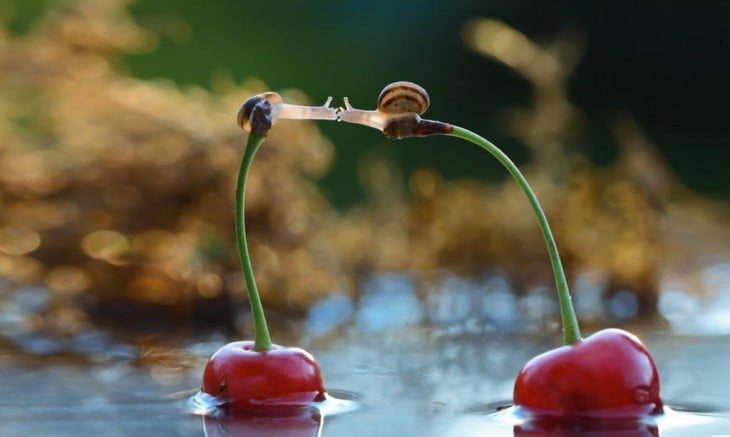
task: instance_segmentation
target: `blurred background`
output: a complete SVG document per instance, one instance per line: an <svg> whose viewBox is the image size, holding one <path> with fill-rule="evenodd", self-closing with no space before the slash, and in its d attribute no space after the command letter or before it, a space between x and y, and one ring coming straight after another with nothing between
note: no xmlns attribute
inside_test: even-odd
<svg viewBox="0 0 730 437"><path fill-rule="evenodd" d="M234 181L246 135L234 122L239 105L250 95L272 89L294 103L321 104L331 95L339 106L344 95L358 108L373 109L382 86L397 80L412 80L428 89L433 104L426 116L468 127L498 144L522 167L542 200L566 264L580 316L589 327L649 320L662 326L706 332L729 332L730 240L728 221L730 132L725 105L730 64L726 1L704 2L702 8L682 2L540 3L523 1L389 2L322 2L304 7L301 3L218 0L211 2L10 0L0 6L0 333L5 347L32 354L138 354L124 345L149 341L149 335L195 334L212 330L232 338L251 335L246 297L233 238ZM508 331L559 330L553 282L542 238L522 192L491 157L473 146L445 137L392 141L369 129L343 123L279 122L255 160L250 182L247 216L253 260L268 316L283 336L324 335L344 325L367 331L403 326L475 323ZM701 323L692 315L707 314Z"/></svg>
<svg viewBox="0 0 730 437"><path fill-rule="evenodd" d="M564 2L542 5L521 1L455 2L450 5L376 2L361 6L331 1L305 11L290 5L229 1L206 7L192 3L138 1L131 4L131 12L140 26L160 36L154 49L124 58L125 71L143 79L168 78L181 85L193 84L209 87L220 74L241 81L258 77L272 89L298 88L318 103L327 96L347 96L364 108L372 106L381 87L393 81L406 79L424 85L434 101L431 117L451 120L487 133L520 160L526 159L526 142L505 125L505 112L534 101L538 80L553 81L581 114L579 137L562 139L565 145L604 164L615 158L617 146L610 123L621 112L633 117L665 156L670 167L691 188L728 199L730 178L718 163L727 161L730 132L722 108L723 96L727 97L728 41L724 31L728 5L717 0L695 9L679 2L668 4L649 2L638 6L629 2L590 6ZM478 151L467 147L456 154L439 139L398 147L374 141L372 132L324 124L320 127L337 146L337 161L323 181L328 197L337 205L350 205L358 199L353 168L374 145L389 151L406 170L433 165L449 177L498 177L502 174ZM522 42L483 26L482 18L493 18L555 56L555 67L536 58Z"/></svg>

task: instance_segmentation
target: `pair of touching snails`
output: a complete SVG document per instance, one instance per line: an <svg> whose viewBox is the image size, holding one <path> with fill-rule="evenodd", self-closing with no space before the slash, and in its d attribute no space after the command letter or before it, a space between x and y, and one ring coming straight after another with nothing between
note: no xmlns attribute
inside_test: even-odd
<svg viewBox="0 0 730 437"><path fill-rule="evenodd" d="M238 114L238 123L243 129L265 137L277 119L307 119L340 121L368 126L383 132L387 137L397 139L409 137L451 133L452 128L451 124L420 118L430 105L430 99L425 89L413 82L399 81L387 85L381 92L378 98L378 104L376 110L363 110L354 108L347 97L343 98L345 107L331 108L332 96L322 106L309 106L286 104L278 93L268 92L251 97L243 103Z"/></svg>
<svg viewBox="0 0 730 437"><path fill-rule="evenodd" d="M647 416L662 413L663 404L659 392L659 379L655 364L646 347L633 335L617 329L602 330L584 340L581 336L567 281L555 240L541 205L525 177L508 156L488 140L469 130L455 125L420 118L429 106L429 96L423 88L410 82L396 82L387 86L381 93L375 110L354 109L348 99L344 99L344 108L330 108L331 97L321 106L312 107L286 104L278 94L269 92L247 99L238 113L238 124L250 132L239 176L237 230L240 251L254 316L256 337L253 351L272 350L246 247L243 220L245 177L254 154L277 119L319 119L348 122L373 127L391 138L444 134L468 141L488 152L504 166L521 188L532 208L542 232L553 272L562 321L564 346L533 358L520 371L514 387L514 403L525 414L521 419L532 430L545 418L549 419L551 428L555 419L596 419L600 422L606 419L644 420ZM287 374L286 384L279 384L282 399L292 399L291 390L294 381L307 383L298 391L307 395L323 393L320 370L309 356L290 348L286 354L306 364L296 369L316 369L307 375L291 375L288 371L278 374L278 369L290 368L288 361L269 365L273 370L266 375L276 375L266 387L276 385L280 374ZM211 392L215 395L216 383L227 376L214 374ZM260 360L262 356L254 354L250 361ZM251 397L249 390L242 396ZM243 363L240 368L249 369Z"/></svg>

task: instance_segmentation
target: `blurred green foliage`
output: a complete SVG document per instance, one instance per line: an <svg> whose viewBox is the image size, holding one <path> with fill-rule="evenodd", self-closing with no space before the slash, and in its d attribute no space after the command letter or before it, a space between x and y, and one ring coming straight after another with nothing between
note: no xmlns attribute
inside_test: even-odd
<svg viewBox="0 0 730 437"><path fill-rule="evenodd" d="M637 119L683 181L696 190L722 197L730 196L730 175L720 164L730 159L730 130L718 91L725 88L730 66L730 45L725 19L730 13L730 4L722 1L706 1L701 8L688 2L627 2L600 3L504 1L406 2L357 2L325 1L308 4L293 1L263 2L224 0L201 2L165 0L138 0L129 5L139 23L161 35L156 50L129 56L121 67L141 78L167 78L183 84L210 86L215 77L226 76L236 80L261 79L272 89L298 88L318 102L329 96L349 96L355 107L372 107L382 86L394 80L412 80L427 87L433 99L429 117L455 122L474 129L499 143L519 164L529 157L525 147L503 128L503 109L529 102L530 85L507 68L469 50L462 39L463 26L472 18L491 17L503 20L536 41L549 41L564 32L573 32L586 51L570 81L570 97L588 116L587 136L576 140L574 149L603 164L615 159L615 145L607 126L616 113L626 111ZM435 167L447 177L473 177L501 179L504 175L495 163L475 148L457 147L449 140L434 138L396 147L376 133L356 127L322 123L321 128L337 146L337 163L323 182L329 196L339 206L351 205L361 194L356 175L357 163L367 154L378 153L395 159L406 171L425 166ZM10 21L12 29L23 33L46 6L59 0L10 0L0 10Z"/></svg>

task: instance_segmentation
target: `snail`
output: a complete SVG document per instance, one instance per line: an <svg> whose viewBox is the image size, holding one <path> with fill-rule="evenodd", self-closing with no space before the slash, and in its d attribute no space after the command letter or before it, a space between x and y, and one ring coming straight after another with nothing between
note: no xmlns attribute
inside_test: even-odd
<svg viewBox="0 0 730 437"><path fill-rule="evenodd" d="M410 112L416 113L420 115L424 114L430 105L430 98L426 90L422 87L414 83L405 81L399 81L387 85L381 92L378 98L378 109L383 112L391 114Z"/></svg>
<svg viewBox="0 0 730 437"><path fill-rule="evenodd" d="M261 136L266 136L277 119L300 119L341 121L369 126L381 131L389 138L401 138L451 133L453 127L449 124L420 118L430 106L430 97L424 88L412 82L399 81L387 85L379 94L377 110L362 110L354 108L347 97L344 98L344 108L330 108L331 98L330 96L322 106L306 106L286 104L278 93L267 92L249 98L240 107L237 120L240 127Z"/></svg>
<svg viewBox="0 0 730 437"><path fill-rule="evenodd" d="M288 104L283 102L282 96L275 92L266 92L249 98L240 107L237 117L238 125L245 130L265 137L276 119L302 119L337 120L339 110L329 107L333 97L329 97L322 106L308 106Z"/></svg>
<svg viewBox="0 0 730 437"><path fill-rule="evenodd" d="M405 81L399 81L387 85L379 94L377 109L373 110L362 110L354 108L347 97L344 98L345 108L340 108L338 121L364 125L381 131L390 138L402 138L414 136L423 136L435 134L448 134L451 130L451 126L446 123L422 119L420 116L426 112L430 104L430 97L424 88L414 83Z"/></svg>

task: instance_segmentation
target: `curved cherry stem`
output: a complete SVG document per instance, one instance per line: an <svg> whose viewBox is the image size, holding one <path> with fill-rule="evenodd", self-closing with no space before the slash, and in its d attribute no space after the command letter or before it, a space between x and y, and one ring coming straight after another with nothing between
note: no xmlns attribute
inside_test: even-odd
<svg viewBox="0 0 730 437"><path fill-rule="evenodd" d="M526 179L510 158L495 145L472 131L453 125L453 130L446 135L454 136L469 141L490 153L506 168L522 189L529 201L537 217L547 248L555 280L561 315L563 331L563 344L568 345L580 342L581 338L577 318L572 304L572 300L564 271L558 251L556 243L541 205Z"/></svg>
<svg viewBox="0 0 730 437"><path fill-rule="evenodd" d="M254 351L266 351L271 349L272 344L261 301L254 277L252 265L248 249L245 228L245 194L247 177L254 156L265 137L250 132L239 170L237 183L235 213L235 222L237 243L241 266L245 279L254 325Z"/></svg>

